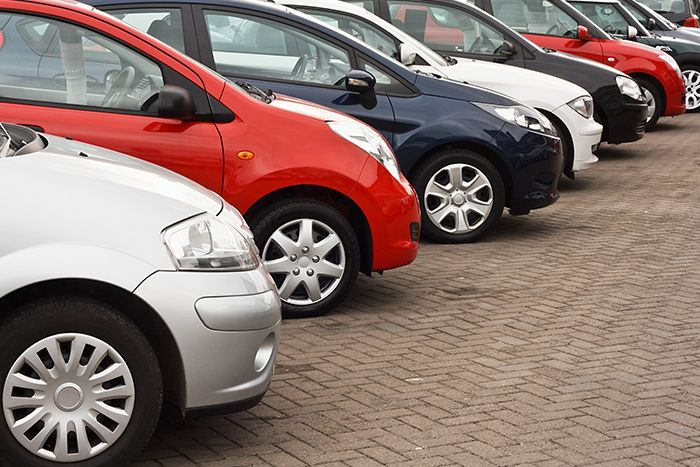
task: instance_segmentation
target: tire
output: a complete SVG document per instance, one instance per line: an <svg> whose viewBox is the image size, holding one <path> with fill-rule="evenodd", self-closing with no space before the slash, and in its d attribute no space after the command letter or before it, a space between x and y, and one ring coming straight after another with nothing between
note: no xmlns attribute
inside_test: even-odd
<svg viewBox="0 0 700 467"><path fill-rule="evenodd" d="M417 169L414 178L414 186L418 194L421 207L422 231L427 238L440 243L460 243L473 242L481 238L501 215L505 204L505 191L502 177L493 165L484 157L469 150L453 149L440 152L431 157ZM480 177L485 184L483 189L472 192L451 189L452 175L463 179L470 176L474 184L478 181L475 177ZM475 212L472 208L481 209L480 213ZM488 209L483 208L489 201ZM462 216L458 216L458 212L462 212ZM451 176L449 168L453 170Z"/></svg>
<svg viewBox="0 0 700 467"><path fill-rule="evenodd" d="M686 112L693 113L700 112L700 66L692 64L686 64L681 67L686 87Z"/></svg>
<svg viewBox="0 0 700 467"><path fill-rule="evenodd" d="M650 113L647 118L647 122L645 126L645 131L649 131L655 126L663 111L664 103L663 92L658 87L658 86L646 78L640 77L634 77L635 80L639 85L643 93L647 99ZM653 106L653 113L652 110L652 104Z"/></svg>
<svg viewBox="0 0 700 467"><path fill-rule="evenodd" d="M71 466L88 467L103 465L125 465L141 451L155 430L161 411L163 388L160 370L155 354L145 337L135 325L111 307L89 299L76 297L58 297L36 301L21 307L0 324L0 340L3 344L3 350L0 354L0 371L2 387L2 409L3 419L0 423L0 444L3 458L11 465L53 466L69 464L54 461L29 451L16 438L29 436L38 442L47 437L42 447L50 452L60 453L58 439L66 439L67 452L76 451L67 461ZM46 420L45 427L55 426L51 420L68 419L74 422L66 431L77 436L60 437L57 432L30 421L25 427L27 431L12 432L8 424L28 416L19 409L13 410L11 404L19 397L30 397L33 390L21 389L27 383L12 378L20 372L30 375L33 371L35 376L42 374L51 389L46 391L49 412L38 419ZM96 410L103 415L108 414L112 419L98 418L102 432L112 434L115 439L90 458L90 449L100 445L99 430L81 430L86 434L80 442L77 434L82 431L74 424L88 418L95 427L99 422L81 414L98 406L91 402L89 386L96 387L93 378L90 386L82 378L102 374L106 367L111 369L108 377L118 376L122 379L111 379L99 386L100 390L126 391L133 395L116 394ZM131 412L131 417L123 420L103 408L109 406L126 413ZM62 363L69 367L73 358L79 358L76 372L66 371ZM34 363L39 370L31 370L25 358L37 358ZM51 358L46 349L61 349ZM107 354L113 363L101 356L103 349L109 349ZM54 379L48 374L53 371L60 378ZM86 344L94 344L91 352Z"/></svg>
<svg viewBox="0 0 700 467"><path fill-rule="evenodd" d="M284 318L303 318L325 314L344 300L356 282L361 260L359 242L352 227L344 216L334 208L317 201L294 200L273 205L261 213L253 223L253 231L261 256L278 288L282 302L282 313ZM329 237L340 242L327 252L323 242ZM307 242L298 241L303 228L305 232L311 232ZM319 268L323 268L328 274L319 274Z"/></svg>
<svg viewBox="0 0 700 467"><path fill-rule="evenodd" d="M557 119L549 118L554 128L556 135L560 138L562 146L562 152L564 160L564 163L562 167L562 173L570 179L574 178L573 166L574 158L574 154L573 145L567 129Z"/></svg>

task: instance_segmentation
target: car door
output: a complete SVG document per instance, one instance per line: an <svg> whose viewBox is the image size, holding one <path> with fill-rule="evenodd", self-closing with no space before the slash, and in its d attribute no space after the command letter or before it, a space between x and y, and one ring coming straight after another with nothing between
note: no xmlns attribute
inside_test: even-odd
<svg viewBox="0 0 700 467"><path fill-rule="evenodd" d="M311 101L351 115L373 126L392 143L394 128L394 113L387 94L391 88L391 82L384 82L377 76L376 94L369 99L345 89L345 77L351 69L360 68L356 59L354 50L341 42L297 23L274 16L259 15L246 11L212 8L202 5L194 7L195 28L198 39L201 61L233 81L248 81L261 88Z"/></svg>
<svg viewBox="0 0 700 467"><path fill-rule="evenodd" d="M573 54L599 62L603 63L603 52L600 40L594 38L590 40L579 40L577 31L578 21L551 0L482 0L484 9L519 33L523 34L538 45Z"/></svg>
<svg viewBox="0 0 700 467"><path fill-rule="evenodd" d="M514 40L494 26L463 8L438 2L406 0L385 0L382 16L386 19L432 49L444 54L523 66L524 55L522 47ZM505 55L500 52L505 41L510 42L514 47L513 53Z"/></svg>
<svg viewBox="0 0 700 467"><path fill-rule="evenodd" d="M4 40L0 55L0 120L23 124L48 133L84 141L139 157L183 174L218 193L222 188L223 156L220 137L211 117L206 91L169 67L132 48L121 41L93 29L60 19L16 13L11 14L0 32ZM197 119L188 122L158 117L156 107L159 92L165 84L174 84L188 89L196 104ZM16 61L11 57L24 57Z"/></svg>

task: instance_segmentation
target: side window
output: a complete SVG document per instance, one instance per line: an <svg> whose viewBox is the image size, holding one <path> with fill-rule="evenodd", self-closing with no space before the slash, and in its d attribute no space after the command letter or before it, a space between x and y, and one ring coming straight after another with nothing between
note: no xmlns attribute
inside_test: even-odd
<svg viewBox="0 0 700 467"><path fill-rule="evenodd" d="M363 59L359 59L359 68L368 72L374 76L376 80L375 89L377 93L384 93L398 95L412 95L413 93L410 89L388 73L383 71L379 68Z"/></svg>
<svg viewBox="0 0 700 467"><path fill-rule="evenodd" d="M335 12L322 11L311 9L298 8L300 10L316 18L355 37L357 39L391 57L398 59L399 55L398 48L392 37L387 34L372 24L368 22L346 14Z"/></svg>
<svg viewBox="0 0 700 467"><path fill-rule="evenodd" d="M351 68L350 56L347 51L327 41L288 25L263 18L242 14L205 11L205 19L209 34L216 70L225 75L239 75L263 78L328 85L342 87L341 80Z"/></svg>
<svg viewBox="0 0 700 467"><path fill-rule="evenodd" d="M576 20L559 7L548 0L491 0L495 18L496 17L518 32L565 37L576 37L578 24Z"/></svg>
<svg viewBox="0 0 700 467"><path fill-rule="evenodd" d="M356 6L363 8L368 11L374 13L374 5L372 1L370 0L343 0L345 1Z"/></svg>
<svg viewBox="0 0 700 467"><path fill-rule="evenodd" d="M161 70L157 64L138 53L109 38L86 29L64 22L26 15L14 14L3 24L4 52L12 59L0 66L0 98L6 98L51 103L136 111L145 111L164 84ZM19 34L5 34L6 28L16 28Z"/></svg>
<svg viewBox="0 0 700 467"><path fill-rule="evenodd" d="M119 9L107 11L112 15L135 28L156 38L176 49L181 52L185 53L184 38L184 34L182 22L182 14L180 9L170 8L139 8L137 9Z"/></svg>
<svg viewBox="0 0 700 467"><path fill-rule="evenodd" d="M461 52L485 55L493 55L505 40L504 35L488 24L460 9L417 2L407 2L399 0L388 2L391 15L391 22L418 40L425 43L429 47L437 50Z"/></svg>

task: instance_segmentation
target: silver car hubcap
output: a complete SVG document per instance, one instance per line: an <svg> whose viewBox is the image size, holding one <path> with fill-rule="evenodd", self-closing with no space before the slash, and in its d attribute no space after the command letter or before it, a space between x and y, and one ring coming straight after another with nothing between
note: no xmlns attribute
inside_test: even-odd
<svg viewBox="0 0 700 467"><path fill-rule="evenodd" d="M425 210L432 223L444 231L451 233L460 234L472 231L480 227L488 217L493 207L493 191L490 182L483 172L471 165L460 163L446 166L438 170L430 179L426 187L424 198Z"/></svg>
<svg viewBox="0 0 700 467"><path fill-rule="evenodd" d="M45 338L26 349L15 362L5 379L2 402L5 419L15 439L26 449L39 457L58 462L76 462L92 458L113 445L123 434L132 416L135 396L135 388L131 373L124 359L108 344L92 336L74 333L66 333Z"/></svg>
<svg viewBox="0 0 700 467"><path fill-rule="evenodd" d="M682 71L686 87L686 108L690 110L694 110L700 107L700 72L693 70Z"/></svg>
<svg viewBox="0 0 700 467"><path fill-rule="evenodd" d="M652 118L655 113L656 107L656 102L653 94L646 88L642 87L642 89L648 108L647 118L646 121L649 122Z"/></svg>
<svg viewBox="0 0 700 467"><path fill-rule="evenodd" d="M285 224L275 231L265 245L263 252L263 261L278 287L280 296L284 302L294 305L310 305L321 301L334 292L340 284L345 270L346 262L344 247L340 237L325 223L312 219L298 219Z"/></svg>

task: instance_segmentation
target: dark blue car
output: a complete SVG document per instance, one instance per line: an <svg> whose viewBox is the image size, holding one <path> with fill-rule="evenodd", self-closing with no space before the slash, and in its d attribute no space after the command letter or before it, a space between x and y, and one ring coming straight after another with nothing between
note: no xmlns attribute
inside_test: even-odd
<svg viewBox="0 0 700 467"><path fill-rule="evenodd" d="M480 88L416 73L346 34L300 13L268 2L239 0L171 0L167 4L140 0L93 0L87 1L184 52L234 81L250 83L262 89L306 99L342 111L370 124L380 131L393 146L402 169L418 192L423 212L424 235L441 242L467 242L481 237L500 216L505 205L514 214L526 214L532 209L545 207L558 199L557 183L562 170L560 143L547 119L536 111L505 96ZM328 157L334 157L330 147Z"/></svg>

